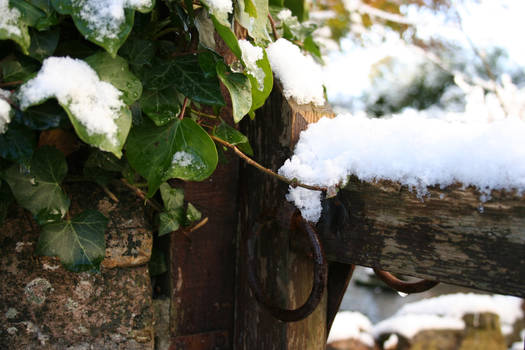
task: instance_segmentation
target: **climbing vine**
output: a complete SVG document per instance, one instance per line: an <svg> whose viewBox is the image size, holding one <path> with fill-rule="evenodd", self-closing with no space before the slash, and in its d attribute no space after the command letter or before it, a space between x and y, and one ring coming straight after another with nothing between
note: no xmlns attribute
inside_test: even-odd
<svg viewBox="0 0 525 350"><path fill-rule="evenodd" d="M15 201L31 213L41 227L36 253L59 257L64 266L73 271L97 270L105 254L105 232L108 220L99 212L90 209L73 216L69 214L70 200L62 185L69 180L95 182L114 200L118 200L108 188L110 181L119 181L145 200L158 212L158 234L163 235L201 222L201 213L190 203L185 203L183 191L168 185L168 179L202 181L213 173L219 161L218 153L225 145L248 157L252 152L248 139L235 128L218 117L226 111L236 124L247 116L254 118L256 110L264 104L273 87L273 74L265 48L278 37L285 37L320 59L320 52L312 37L313 26L300 24L306 10L301 2L279 2L270 4L265 0L218 1L128 0L117 2L102 0L0 0L0 7L5 18L0 20L0 219L4 221L10 204ZM272 18L287 7L295 14L282 21ZM221 83L227 93L226 97L221 91Z"/></svg>
<svg viewBox="0 0 525 350"><path fill-rule="evenodd" d="M157 211L159 236L186 226L199 227L207 221L194 206L184 202L183 190L172 188L168 180L201 181L209 177L217 167L220 152L231 149L251 164L268 173L273 173L249 158L252 152L248 139L233 125L247 118L255 118L255 111L263 105L272 91L274 74L287 74L293 63L273 69L269 57L270 45L280 43L273 51L286 50L280 57L295 53L307 65L322 61L320 49L313 36L316 26L307 20L309 4L301 0L119 0L0 0L0 177L0 224L6 217L10 204L14 202L29 211L40 226L40 236L36 252L43 255L59 257L64 266L73 271L97 270L105 254L104 234L108 219L96 211L85 211L73 217L70 213L70 200L62 185L68 181L90 181L101 187L112 200L119 201L107 185L118 180ZM348 23L349 15L339 2L318 4L319 9L332 8L334 12L327 22L337 38L337 23ZM365 10L373 6L383 11L400 12L398 1L366 1ZM323 103L322 85L313 96L300 96L299 103ZM281 176L280 179L294 186L312 187ZM305 88L300 82L294 87Z"/></svg>

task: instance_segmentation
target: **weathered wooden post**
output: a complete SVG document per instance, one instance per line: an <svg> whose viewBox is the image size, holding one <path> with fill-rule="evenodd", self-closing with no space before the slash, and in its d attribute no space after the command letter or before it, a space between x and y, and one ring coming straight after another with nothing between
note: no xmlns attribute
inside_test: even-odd
<svg viewBox="0 0 525 350"><path fill-rule="evenodd" d="M302 321L286 323L277 320L257 304L247 284L246 256L242 244L244 237L249 230L253 230L256 223L265 225L257 244L258 275L268 296L280 307L291 309L298 307L306 300L312 285L312 261L307 252L293 250L293 240L302 238L293 236L290 232L290 221L295 208L284 199L288 186L246 164L242 164L240 175L240 222L237 242L238 252L236 278L235 337L235 348L240 349L324 349L327 335L326 293L315 312ZM315 122L323 116L332 116L331 110L324 108L316 108L309 105L301 106L284 98L280 87L275 87L269 101L257 113L256 119L245 125L244 131L251 141L256 160L270 169L278 169L291 154L301 131L305 129L308 123Z"/></svg>

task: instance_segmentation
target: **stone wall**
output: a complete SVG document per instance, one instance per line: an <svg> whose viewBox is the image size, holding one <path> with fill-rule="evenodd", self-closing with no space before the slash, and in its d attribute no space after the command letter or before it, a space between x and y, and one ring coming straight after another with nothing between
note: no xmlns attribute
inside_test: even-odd
<svg viewBox="0 0 525 350"><path fill-rule="evenodd" d="M13 205L7 218L0 229L0 349L154 349L152 292L147 263L151 257L152 232L147 222L142 201L122 186L116 185L111 188L119 199L118 203L112 201L95 185L83 183L67 186L66 190L72 201L71 212L72 216L84 209L97 209L110 219L106 233L106 256L99 273L76 273L65 270L57 259L35 256L34 252L39 234L39 228L26 211Z"/></svg>

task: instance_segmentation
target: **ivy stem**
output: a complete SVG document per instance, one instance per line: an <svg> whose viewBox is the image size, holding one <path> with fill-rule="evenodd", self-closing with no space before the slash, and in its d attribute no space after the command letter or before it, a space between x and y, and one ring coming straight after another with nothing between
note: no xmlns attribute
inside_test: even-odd
<svg viewBox="0 0 525 350"><path fill-rule="evenodd" d="M280 38L276 28L276 25L274 20L271 14L269 12L268 14L268 18L270 22L273 34L275 40L278 40Z"/></svg>
<svg viewBox="0 0 525 350"><path fill-rule="evenodd" d="M163 211L162 207L152 199L147 198L142 190L136 187L129 183L126 179L122 178L121 181L124 185L130 189L140 198L146 202L154 209L159 212Z"/></svg>
<svg viewBox="0 0 525 350"><path fill-rule="evenodd" d="M185 97L183 103L181 112L179 116L179 118L181 121L184 117L185 112L188 101L188 97Z"/></svg>
<svg viewBox="0 0 525 350"><path fill-rule="evenodd" d="M173 32L177 32L177 28L171 27L173 28L168 28L161 31L154 35L153 40L155 40L165 35Z"/></svg>
<svg viewBox="0 0 525 350"><path fill-rule="evenodd" d="M194 232L195 231L205 225L208 221L208 217L206 217L203 219L198 223L189 229L188 233Z"/></svg>
<svg viewBox="0 0 525 350"><path fill-rule="evenodd" d="M190 109L190 111L200 116L201 116L213 119L217 119L217 116L216 116L199 111L194 109Z"/></svg>
<svg viewBox="0 0 525 350"><path fill-rule="evenodd" d="M100 185L102 189L108 197L116 203L119 203L119 199L117 198L115 194L114 194L105 186Z"/></svg>
<svg viewBox="0 0 525 350"><path fill-rule="evenodd" d="M289 179L272 171L272 170L266 168L255 161L246 155L241 151L234 145L227 142L213 135L209 135L212 139L221 144L233 150L235 153L249 164L253 166L259 170L269 175L274 177L279 180L288 184L293 187L301 187L306 189L327 192L327 187L322 187L304 184L300 182L295 179Z"/></svg>
<svg viewBox="0 0 525 350"><path fill-rule="evenodd" d="M19 85L23 84L23 81L21 80L16 81L6 82L0 83L0 88L4 87L15 86L15 85Z"/></svg>

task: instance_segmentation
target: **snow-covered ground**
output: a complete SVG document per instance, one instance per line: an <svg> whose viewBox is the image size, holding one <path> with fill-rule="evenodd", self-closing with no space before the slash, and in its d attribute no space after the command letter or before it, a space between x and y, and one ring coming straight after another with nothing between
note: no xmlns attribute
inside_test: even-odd
<svg viewBox="0 0 525 350"><path fill-rule="evenodd" d="M373 325L367 317L357 312L343 311L338 313L334 321L332 329L328 338L328 343L345 339L356 339L369 346L373 345L373 339L378 340L381 335L398 334L410 340L418 333L425 330L462 330L466 328L463 318L466 314L479 314L487 312L493 313L499 316L502 335L507 336L513 332L514 324L519 320L524 318L523 312L521 308L522 300L516 297L496 295L486 295L470 293L458 293L450 294L406 304L394 315ZM513 347L518 346L523 343L517 343ZM392 343L396 339L391 339Z"/></svg>

